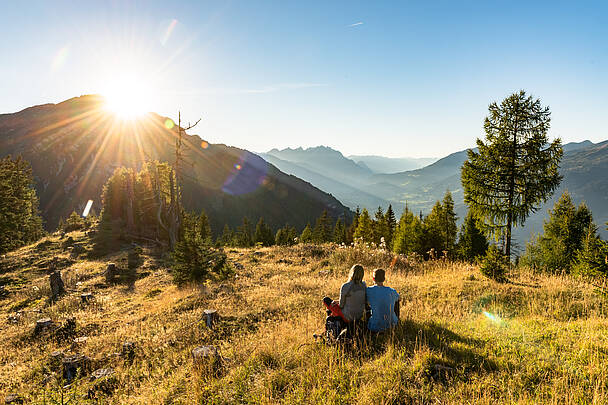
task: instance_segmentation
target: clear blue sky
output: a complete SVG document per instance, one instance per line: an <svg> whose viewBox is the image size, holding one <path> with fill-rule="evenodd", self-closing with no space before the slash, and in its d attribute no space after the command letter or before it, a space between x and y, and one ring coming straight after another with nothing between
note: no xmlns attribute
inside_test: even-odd
<svg viewBox="0 0 608 405"><path fill-rule="evenodd" d="M522 88L540 98L552 111L551 137L560 136L565 142L589 139L596 142L608 139L605 121L608 109L608 2L453 1L437 2L242 1L146 2L51 1L5 2L0 3L0 112L13 112L32 105L59 101L82 94L101 93L125 71L147 86L149 109L176 118L178 108L187 119L204 118L195 131L212 143L224 143L256 151L287 147L328 145L348 154L379 154L387 156L441 156L474 145L475 138L483 135L482 124L488 104Z"/></svg>

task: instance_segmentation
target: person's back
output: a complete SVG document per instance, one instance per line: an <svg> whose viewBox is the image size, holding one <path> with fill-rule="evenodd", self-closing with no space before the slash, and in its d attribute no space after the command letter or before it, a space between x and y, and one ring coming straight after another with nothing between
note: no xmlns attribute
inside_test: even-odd
<svg viewBox="0 0 608 405"><path fill-rule="evenodd" d="M366 295L366 286L365 282L351 280L341 286L339 304L345 317L350 321L358 320L362 318L365 309Z"/></svg>
<svg viewBox="0 0 608 405"><path fill-rule="evenodd" d="M367 296L367 301L371 308L371 317L368 322L368 329L375 332L386 330L398 323L398 312L399 294L392 288L383 285L384 279L384 270L380 269L375 269L373 277L376 285L367 288L366 294Z"/></svg>

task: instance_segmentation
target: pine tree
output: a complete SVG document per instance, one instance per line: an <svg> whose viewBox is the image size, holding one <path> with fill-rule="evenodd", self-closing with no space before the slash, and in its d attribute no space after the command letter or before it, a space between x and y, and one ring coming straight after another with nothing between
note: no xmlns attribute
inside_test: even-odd
<svg viewBox="0 0 608 405"><path fill-rule="evenodd" d="M588 230L593 221L592 214L585 204L581 203L577 210L569 193L565 191L549 212L550 216L544 224L543 233L527 244L526 252L521 262L535 268L540 268L552 272L565 270L569 271L572 263L576 256L578 250L581 249Z"/></svg>
<svg viewBox="0 0 608 405"><path fill-rule="evenodd" d="M477 140L478 152L468 150L468 159L462 167L462 179L465 201L473 212L496 237L505 237L504 252L509 259L511 252L511 233L514 226L523 225L528 216L539 209L540 205L548 199L560 183L561 177L558 172L559 162L563 153L560 140L556 139L549 144L547 134L550 124L550 113L548 107L542 107L540 101L528 96L523 90L508 97L499 105L492 103L489 107L489 114L484 123L487 141Z"/></svg>
<svg viewBox="0 0 608 405"><path fill-rule="evenodd" d="M311 243L313 240L313 234L309 223L308 223L302 232L300 238L300 242L305 243Z"/></svg>
<svg viewBox="0 0 608 405"><path fill-rule="evenodd" d="M471 211L468 211L460 230L456 251L459 258L465 261L472 262L485 256L487 250L489 245L488 241L478 225L478 222Z"/></svg>
<svg viewBox="0 0 608 405"><path fill-rule="evenodd" d="M382 238L384 238L385 244L388 236L388 225L386 221L384 213L380 205L375 213L372 227L373 235L373 242L379 245L381 242Z"/></svg>
<svg viewBox="0 0 608 405"><path fill-rule="evenodd" d="M457 225L457 217L454 211L454 202L450 192L446 190L442 203L442 207L441 230L443 242L443 250L450 252L454 252L456 242L456 238L458 230Z"/></svg>
<svg viewBox="0 0 608 405"><path fill-rule="evenodd" d="M38 198L36 194L30 164L20 157L13 160L10 156L0 159L0 254L32 242L43 236L42 222L38 208Z"/></svg>
<svg viewBox="0 0 608 405"><path fill-rule="evenodd" d="M359 242L368 243L373 242L373 224L368 211L364 208L360 215L358 221L358 225L354 232L353 237L355 242Z"/></svg>
<svg viewBox="0 0 608 405"><path fill-rule="evenodd" d="M253 245L253 237L250 223L247 217L244 217L243 220L242 225L237 228L234 239L237 246L242 247L249 247Z"/></svg>
<svg viewBox="0 0 608 405"><path fill-rule="evenodd" d="M202 210L198 218L198 230L200 237L203 242L207 244L211 244L212 238L212 233L210 225L209 220L204 210Z"/></svg>
<svg viewBox="0 0 608 405"><path fill-rule="evenodd" d="M353 220L347 230L347 243L349 244L353 242L354 240L354 233L358 225L359 220L360 216L360 210L358 206L357 207L355 213L353 217Z"/></svg>
<svg viewBox="0 0 608 405"><path fill-rule="evenodd" d="M445 213L441 202L437 201L433 207L430 214L423 220L422 238L423 254L433 249L438 255L443 249L445 239L443 234Z"/></svg>
<svg viewBox="0 0 608 405"><path fill-rule="evenodd" d="M218 242L220 246L232 246L234 243L234 236L235 238L234 232L229 226L228 224L225 224L222 234L218 239Z"/></svg>
<svg viewBox="0 0 608 405"><path fill-rule="evenodd" d="M401 216L395 232L392 249L394 253L405 254L409 254L415 252L423 254L422 233L423 225L419 218L412 213L406 205L406 206Z"/></svg>
<svg viewBox="0 0 608 405"><path fill-rule="evenodd" d="M270 246L274 244L274 237L271 228L267 225L262 217L261 217L256 225L256 229L254 237L254 243L258 243L264 246Z"/></svg>
<svg viewBox="0 0 608 405"><path fill-rule="evenodd" d="M346 243L347 234L346 233L347 231L345 226L344 223L341 218L338 218L335 225L333 235L333 241L338 244L341 244Z"/></svg>
<svg viewBox="0 0 608 405"><path fill-rule="evenodd" d="M331 221L326 209L324 210L321 215L317 220L313 232L313 241L316 243L321 243L330 242L332 239L332 230Z"/></svg>
<svg viewBox="0 0 608 405"><path fill-rule="evenodd" d="M387 236L385 239L386 245L389 250L392 248L394 236L397 224L395 215L391 205L390 204L385 215L385 222L387 226Z"/></svg>
<svg viewBox="0 0 608 405"><path fill-rule="evenodd" d="M577 253L572 269L573 273L581 276L590 277L596 277L600 276L605 277L608 273L608 242L601 240L597 234L597 227L592 222L587 228L583 240L582 247Z"/></svg>

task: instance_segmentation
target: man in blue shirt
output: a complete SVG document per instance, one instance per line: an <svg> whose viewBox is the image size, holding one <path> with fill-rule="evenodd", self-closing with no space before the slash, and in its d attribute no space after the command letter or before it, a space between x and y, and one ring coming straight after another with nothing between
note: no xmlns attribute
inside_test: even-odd
<svg viewBox="0 0 608 405"><path fill-rule="evenodd" d="M375 285L367 288L366 293L367 297L367 301L371 308L371 317L368 322L368 329L374 332L379 332L390 328L394 326L398 323L399 311L399 295L395 289L383 285L385 280L385 271L382 269L375 269L373 272L373 278Z"/></svg>

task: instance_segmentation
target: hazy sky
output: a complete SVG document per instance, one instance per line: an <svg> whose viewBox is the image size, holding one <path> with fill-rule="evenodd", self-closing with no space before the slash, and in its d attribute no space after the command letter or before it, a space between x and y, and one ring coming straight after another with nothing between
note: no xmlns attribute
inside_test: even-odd
<svg viewBox="0 0 608 405"><path fill-rule="evenodd" d="M224 143L256 151L287 147L329 145L347 154L378 154L388 156L442 156L474 145L475 138L483 135L482 124L488 104L522 88L539 98L552 109L552 136L560 136L565 142L589 139L597 142L608 138L605 121L608 109L608 2L453 1L379 2L218 0L185 2L70 1L0 2L0 112L14 112L32 105L61 101L82 94L101 93L127 79L144 89L148 109L176 118L178 109L189 120L203 119L195 132L212 143Z"/></svg>

